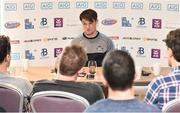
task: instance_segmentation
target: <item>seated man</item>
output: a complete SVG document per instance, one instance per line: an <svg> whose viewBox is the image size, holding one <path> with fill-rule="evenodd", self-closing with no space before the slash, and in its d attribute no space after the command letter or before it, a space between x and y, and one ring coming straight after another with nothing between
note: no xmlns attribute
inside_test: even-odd
<svg viewBox="0 0 180 113"><path fill-rule="evenodd" d="M149 85L144 101L149 104L153 104L157 106L158 106L161 110L163 106L170 101L180 97L180 29L175 29L177 30L170 31L165 40L167 48L167 55L169 66L172 67L171 71L168 75L155 78Z"/></svg>
<svg viewBox="0 0 180 113"><path fill-rule="evenodd" d="M147 104L142 101L135 99L133 86L133 82L135 78L135 69L134 62L131 56L127 53L123 51L118 50L115 50L108 52L103 61L103 68L104 82L103 80L104 85L107 85L108 89L108 95L109 95L108 99L103 99L98 101L92 105L88 108L87 108L85 112L155 112L160 111L157 107L150 105Z"/></svg>
<svg viewBox="0 0 180 113"><path fill-rule="evenodd" d="M78 72L85 64L87 60L87 56L84 50L81 46L75 45L72 46L69 46L65 48L59 59L58 67L57 71L58 75L58 78L59 79L50 81L46 80L37 81L34 85L33 92L32 92L33 94L37 92L44 91L50 91L57 90L55 91L61 90L59 91L64 91L76 94L81 96L87 99L89 102L91 104L100 99L104 98L104 95L102 90L100 86L96 84L91 83L77 82Z"/></svg>
<svg viewBox="0 0 180 113"><path fill-rule="evenodd" d="M10 57L11 53L11 48L10 41L8 36L0 35L0 83L6 83L11 84L15 86L21 90L25 97L28 97L30 94L32 90L32 86L30 82L29 81L22 78L10 76L7 70L10 64L11 56Z"/></svg>

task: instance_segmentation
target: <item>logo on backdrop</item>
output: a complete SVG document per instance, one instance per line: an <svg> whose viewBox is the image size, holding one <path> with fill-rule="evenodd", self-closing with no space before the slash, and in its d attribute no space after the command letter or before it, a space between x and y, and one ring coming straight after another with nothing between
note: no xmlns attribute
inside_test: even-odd
<svg viewBox="0 0 180 113"><path fill-rule="evenodd" d="M145 27L143 28L147 27L146 24L146 19L144 17L140 17L138 22L138 26L136 27L143 27L141 28Z"/></svg>
<svg viewBox="0 0 180 113"><path fill-rule="evenodd" d="M25 29L34 29L34 24L33 26L32 21L31 23L29 19L26 19L24 20L25 24Z"/></svg>
<svg viewBox="0 0 180 113"><path fill-rule="evenodd" d="M53 3L51 2L41 2L41 8L42 10L53 9Z"/></svg>
<svg viewBox="0 0 180 113"><path fill-rule="evenodd" d="M20 53L16 52L18 53L11 53L11 60L20 60Z"/></svg>
<svg viewBox="0 0 180 113"><path fill-rule="evenodd" d="M121 19L121 23L122 27L132 27L132 25L128 19L126 18L128 17L122 17Z"/></svg>
<svg viewBox="0 0 180 113"><path fill-rule="evenodd" d="M7 11L16 11L17 9L17 4L15 3L5 3L4 6L4 10Z"/></svg>
<svg viewBox="0 0 180 113"><path fill-rule="evenodd" d="M141 2L132 2L131 5L131 9L140 10L144 9L143 8L143 3Z"/></svg>
<svg viewBox="0 0 180 113"><path fill-rule="evenodd" d="M168 4L167 7L167 11L172 11L179 12L179 4Z"/></svg>
<svg viewBox="0 0 180 113"><path fill-rule="evenodd" d="M41 18L40 27L41 28L48 28L49 26L48 27L48 22L47 18Z"/></svg>
<svg viewBox="0 0 180 113"><path fill-rule="evenodd" d="M13 44L20 44L20 40L10 40L10 43Z"/></svg>
<svg viewBox="0 0 180 113"><path fill-rule="evenodd" d="M54 18L54 27L63 27L63 18Z"/></svg>
<svg viewBox="0 0 180 113"><path fill-rule="evenodd" d="M100 22L104 25L113 25L117 23L117 20L109 18L105 19L104 19Z"/></svg>
<svg viewBox="0 0 180 113"><path fill-rule="evenodd" d="M44 37L42 40L45 42L53 41L57 41L59 39L55 37L50 38Z"/></svg>
<svg viewBox="0 0 180 113"><path fill-rule="evenodd" d="M76 4L76 8L79 9L84 9L88 8L88 2L86 1L77 1Z"/></svg>
<svg viewBox="0 0 180 113"><path fill-rule="evenodd" d="M103 1L96 1L98 2L94 2L94 8L99 9L107 9L107 2Z"/></svg>
<svg viewBox="0 0 180 113"><path fill-rule="evenodd" d="M145 57L145 54L144 56L145 52L145 51L143 47L138 47L137 55L135 56L140 57Z"/></svg>
<svg viewBox="0 0 180 113"><path fill-rule="evenodd" d="M33 51L27 50L25 50L25 59L34 60L35 58L35 57L32 52Z"/></svg>
<svg viewBox="0 0 180 113"><path fill-rule="evenodd" d="M113 2L113 9L125 9L125 2Z"/></svg>
<svg viewBox="0 0 180 113"><path fill-rule="evenodd" d="M76 37L68 37L64 36L66 37L62 37L62 40L72 40Z"/></svg>
<svg viewBox="0 0 180 113"><path fill-rule="evenodd" d="M160 59L160 49L151 49L151 58L155 58Z"/></svg>
<svg viewBox="0 0 180 113"><path fill-rule="evenodd" d="M162 20L160 19L152 19L152 28L157 29L161 29L162 25Z"/></svg>
<svg viewBox="0 0 180 113"><path fill-rule="evenodd" d="M161 3L149 3L149 10L158 11L162 10L161 9Z"/></svg>
<svg viewBox="0 0 180 113"><path fill-rule="evenodd" d="M23 6L23 10L35 10L35 3L24 3Z"/></svg>
<svg viewBox="0 0 180 113"><path fill-rule="evenodd" d="M10 29L16 28L20 26L20 23L15 21L9 21L4 24L5 28Z"/></svg>
<svg viewBox="0 0 180 113"><path fill-rule="evenodd" d="M63 49L64 48L54 48L54 57L56 57L60 54L62 53Z"/></svg>
<svg viewBox="0 0 180 113"><path fill-rule="evenodd" d="M41 55L40 59L50 58L48 56L48 49L46 48L42 48L41 51Z"/></svg>
<svg viewBox="0 0 180 113"><path fill-rule="evenodd" d="M63 2L58 2L58 8L61 9L70 9L70 2L68 1L61 1Z"/></svg>

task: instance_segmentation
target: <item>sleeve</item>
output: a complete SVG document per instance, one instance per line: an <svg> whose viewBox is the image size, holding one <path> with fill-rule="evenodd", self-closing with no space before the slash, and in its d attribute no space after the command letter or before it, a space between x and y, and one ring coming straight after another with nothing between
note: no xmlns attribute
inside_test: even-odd
<svg viewBox="0 0 180 113"><path fill-rule="evenodd" d="M158 96L160 88L160 83L158 79L155 79L149 84L148 89L145 96L144 100L147 104L151 104L152 106L152 104L156 105L158 102Z"/></svg>
<svg viewBox="0 0 180 113"><path fill-rule="evenodd" d="M108 52L115 49L115 47L113 42L109 37L108 46Z"/></svg>

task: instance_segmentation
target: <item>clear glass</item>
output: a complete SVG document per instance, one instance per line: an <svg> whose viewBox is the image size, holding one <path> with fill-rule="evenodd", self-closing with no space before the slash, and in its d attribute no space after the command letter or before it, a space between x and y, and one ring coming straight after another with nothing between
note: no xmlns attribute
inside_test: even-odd
<svg viewBox="0 0 180 113"><path fill-rule="evenodd" d="M89 62L88 60L88 65L90 75L91 74L95 74L96 72L97 64L95 60L90 60Z"/></svg>

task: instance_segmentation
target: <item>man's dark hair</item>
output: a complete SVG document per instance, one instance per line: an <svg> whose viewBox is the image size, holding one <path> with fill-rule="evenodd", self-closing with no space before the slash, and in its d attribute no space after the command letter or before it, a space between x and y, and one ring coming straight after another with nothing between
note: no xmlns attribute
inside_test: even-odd
<svg viewBox="0 0 180 113"><path fill-rule="evenodd" d="M2 63L6 57L8 53L10 55L11 50L10 41L9 37L4 35L0 35L0 63Z"/></svg>
<svg viewBox="0 0 180 113"><path fill-rule="evenodd" d="M111 89L116 90L122 90L122 91L132 87L135 74L135 67L134 62L132 58L127 52L119 50L115 50L108 52L105 57L103 61L103 74L107 82L111 88Z"/></svg>
<svg viewBox="0 0 180 113"><path fill-rule="evenodd" d="M96 21L97 21L97 15L96 11L95 11L92 9L86 9L88 10L84 10L80 15L80 18L81 22L83 18L84 19L91 22Z"/></svg>
<svg viewBox="0 0 180 113"><path fill-rule="evenodd" d="M59 70L60 74L70 76L72 76L78 72L85 64L87 60L87 56L85 51L81 46L77 45L73 45L71 46L67 46L63 52L63 53L60 60L59 66Z"/></svg>
<svg viewBox="0 0 180 113"><path fill-rule="evenodd" d="M169 49L170 47L173 53L173 55L176 61L180 62L180 29L175 29L177 30L173 30L169 32L166 39L165 40L166 44Z"/></svg>

